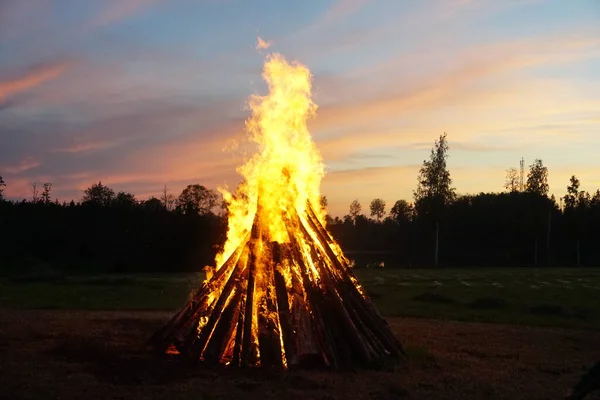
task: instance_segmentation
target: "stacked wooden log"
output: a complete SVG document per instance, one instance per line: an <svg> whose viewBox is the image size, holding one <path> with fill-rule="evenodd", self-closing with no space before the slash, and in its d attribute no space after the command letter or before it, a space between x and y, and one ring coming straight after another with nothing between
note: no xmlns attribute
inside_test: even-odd
<svg viewBox="0 0 600 400"><path fill-rule="evenodd" d="M251 230L228 260L206 281L185 306L150 339L151 346L159 352L176 353L197 362L245 367L266 367L285 369L297 366L322 366L334 369L357 368L377 368L401 358L404 354L401 345L367 295L363 293L353 272L345 258L335 253L339 248L309 206L302 219L294 209L284 215L290 241L286 243L270 242L258 213Z"/></svg>

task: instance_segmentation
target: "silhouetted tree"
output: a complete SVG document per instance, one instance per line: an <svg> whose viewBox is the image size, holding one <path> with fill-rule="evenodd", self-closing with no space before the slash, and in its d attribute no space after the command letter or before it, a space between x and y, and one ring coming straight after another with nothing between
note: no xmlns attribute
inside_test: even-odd
<svg viewBox="0 0 600 400"><path fill-rule="evenodd" d="M159 199L155 197L151 197L151 198L141 202L141 205L145 210L153 212L163 211L167 211L167 210L164 204L163 200Z"/></svg>
<svg viewBox="0 0 600 400"><path fill-rule="evenodd" d="M175 196L168 192L167 185L164 185L163 192L162 190L161 197L160 201L161 200L164 206L168 211L172 211L174 209L176 201Z"/></svg>
<svg viewBox="0 0 600 400"><path fill-rule="evenodd" d="M328 206L328 200L326 196L325 195L321 195L320 198L320 204L321 208L326 209Z"/></svg>
<svg viewBox="0 0 600 400"><path fill-rule="evenodd" d="M178 205L177 206L183 213L194 213L202 215L210 214L212 209L216 206L218 197L214 191L198 184L194 184L192 185L188 185L181 193L177 201Z"/></svg>
<svg viewBox="0 0 600 400"><path fill-rule="evenodd" d="M115 206L123 208L124 207L134 207L138 205L138 203L134 195L126 192L122 191L118 192L113 201L113 203Z"/></svg>
<svg viewBox="0 0 600 400"><path fill-rule="evenodd" d="M547 167L544 166L541 159L536 159L532 165L530 165L525 190L530 193L534 193L543 196L547 196L549 190L548 179L548 172Z"/></svg>
<svg viewBox="0 0 600 400"><path fill-rule="evenodd" d="M449 204L456 198L455 189L451 186L452 182L447 166L448 151L449 147L447 143L447 135L445 133L436 140L431 152L429 160L424 160L418 176L418 187L414 193L415 203L415 207L419 215L434 215Z"/></svg>
<svg viewBox="0 0 600 400"><path fill-rule="evenodd" d="M435 142L431 152L429 160L424 160L418 176L418 184L417 188L414 192L415 207L418 217L435 221L435 237L434 264L437 265L439 258L439 221L442 216L443 212L452 202L456 197L455 189L451 186L452 182L447 166L448 151L447 134L443 133Z"/></svg>
<svg viewBox="0 0 600 400"><path fill-rule="evenodd" d="M544 230L546 231L546 247L549 257L550 246L551 212L552 202L547 202L549 189L548 180L548 171L541 159L535 159L533 164L530 165L526 183L525 190L528 194L532 195L530 203L530 211L528 218L532 225L534 236L534 250L535 260L534 262L537 266L538 242L538 237L542 235Z"/></svg>
<svg viewBox="0 0 600 400"><path fill-rule="evenodd" d="M321 209L325 212L325 217L326 225L330 225L334 223L335 223L334 219L332 218L327 209L328 205L328 200L326 196L321 194L320 199L320 205Z"/></svg>
<svg viewBox="0 0 600 400"><path fill-rule="evenodd" d="M2 200L4 199L3 195L4 189L6 186L6 184L1 175L0 177L0 200Z"/></svg>
<svg viewBox="0 0 600 400"><path fill-rule="evenodd" d="M82 199L82 203L97 205L95 206L107 207L111 205L115 198L115 193L110 187L103 185L100 181L96 184L94 184L89 188L84 191L84 195Z"/></svg>
<svg viewBox="0 0 600 400"><path fill-rule="evenodd" d="M39 195L38 191L37 184L35 181L33 184L32 182L32 202L35 203L39 202Z"/></svg>
<svg viewBox="0 0 600 400"><path fill-rule="evenodd" d="M509 168L506 172L506 177L504 187L507 191L512 192L518 192L520 188L520 185L518 172L516 168Z"/></svg>
<svg viewBox="0 0 600 400"><path fill-rule="evenodd" d="M354 223L356 223L358 216L361 215L362 208L360 202L356 199L351 202L351 203L349 207L349 214L350 220Z"/></svg>
<svg viewBox="0 0 600 400"><path fill-rule="evenodd" d="M579 194L580 181L573 175L570 179L570 184L567 188L567 193L564 197L564 206L566 210L572 210L576 208L578 202Z"/></svg>
<svg viewBox="0 0 600 400"><path fill-rule="evenodd" d="M41 195L41 199L43 203L48 204L51 202L51 190L52 184L50 183L44 183L43 186L43 190Z"/></svg>
<svg viewBox="0 0 600 400"><path fill-rule="evenodd" d="M567 224L569 232L571 237L575 238L577 266L581 261L581 250L580 245L582 236L585 236L586 225L589 220L594 220L593 212L594 208L598 206L600 198L600 191L597 191L592 197L587 191L579 191L580 182L574 175L570 179L570 184L567 188L567 193L564 197L564 214Z"/></svg>
<svg viewBox="0 0 600 400"><path fill-rule="evenodd" d="M390 211L390 218L394 221L398 223L410 222L413 218L414 214L414 209L412 205L405 200L397 200L394 205Z"/></svg>
<svg viewBox="0 0 600 400"><path fill-rule="evenodd" d="M370 207L370 214L371 216L376 218L379 223L385 214L385 208L386 204L384 200L379 198L378 198L371 200Z"/></svg>

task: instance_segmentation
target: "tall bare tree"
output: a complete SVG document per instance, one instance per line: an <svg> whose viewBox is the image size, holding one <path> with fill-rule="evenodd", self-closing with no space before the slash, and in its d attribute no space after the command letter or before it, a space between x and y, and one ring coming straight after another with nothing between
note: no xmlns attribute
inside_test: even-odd
<svg viewBox="0 0 600 400"><path fill-rule="evenodd" d="M163 191L162 191L160 199L163 205L168 211L172 211L175 207L176 200L174 195L168 192L168 190L167 185L164 185Z"/></svg>
<svg viewBox="0 0 600 400"><path fill-rule="evenodd" d="M518 192L520 189L520 183L519 174L516 168L509 168L506 172L506 177L504 187L507 191L512 192Z"/></svg>
<svg viewBox="0 0 600 400"><path fill-rule="evenodd" d="M1 175L0 177L0 200L2 200L4 199L3 195L4 189L6 186L6 184Z"/></svg>
<svg viewBox="0 0 600 400"><path fill-rule="evenodd" d="M32 184L32 201L33 203L37 203L39 200L39 194L36 181L35 183L34 181Z"/></svg>

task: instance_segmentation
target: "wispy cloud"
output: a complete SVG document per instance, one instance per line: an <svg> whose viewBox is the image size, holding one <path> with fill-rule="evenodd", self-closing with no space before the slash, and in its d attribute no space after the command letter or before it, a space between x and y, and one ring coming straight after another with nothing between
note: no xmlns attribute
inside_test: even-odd
<svg viewBox="0 0 600 400"><path fill-rule="evenodd" d="M311 25L306 29L313 30L317 30L321 28L329 26L347 17L356 13L367 4L370 0L336 0L332 6L324 13Z"/></svg>
<svg viewBox="0 0 600 400"><path fill-rule="evenodd" d="M68 153L68 154L89 152L96 150L103 150L108 149L117 145L118 141L109 141L105 142L96 142L80 143L67 147L58 148L51 150L51 152L62 153Z"/></svg>
<svg viewBox="0 0 600 400"><path fill-rule="evenodd" d="M58 61L60 62L48 63L32 67L26 72L19 76L8 79L0 80L0 103L4 102L11 96L30 90L58 77L66 71L73 63L69 61Z"/></svg>
<svg viewBox="0 0 600 400"><path fill-rule="evenodd" d="M369 3L369 0L334 0L332 5L313 21L308 25L296 32L294 32L288 36L281 39L281 42L293 42L316 34L321 36L319 46L310 46L316 51L326 43L330 43L332 39L330 35L324 36L325 32L343 22L350 17L356 14L365 6Z"/></svg>
<svg viewBox="0 0 600 400"><path fill-rule="evenodd" d="M32 157L25 157L16 164L12 165L0 165L0 171L10 174L16 174L24 172L35 168L41 165L40 161L36 160Z"/></svg>
<svg viewBox="0 0 600 400"><path fill-rule="evenodd" d="M116 22L121 21L135 14L143 11L150 7L154 6L161 0L107 0L103 9L91 20L90 25L95 27L107 25Z"/></svg>
<svg viewBox="0 0 600 400"><path fill-rule="evenodd" d="M405 114L420 109L432 108L448 102L451 98L454 103L461 97L470 96L474 91L472 85L485 78L492 77L500 78L506 73L546 64L555 64L593 56L599 54L600 41L591 39L565 39L547 42L548 38L478 46L462 54L456 55L454 63L459 65L452 70L422 78L417 83L409 81L404 77L389 76L389 80L380 77L379 90L371 90L376 96L364 98L358 96L350 97L349 101L341 101L321 108L314 124L315 129L324 130Z"/></svg>

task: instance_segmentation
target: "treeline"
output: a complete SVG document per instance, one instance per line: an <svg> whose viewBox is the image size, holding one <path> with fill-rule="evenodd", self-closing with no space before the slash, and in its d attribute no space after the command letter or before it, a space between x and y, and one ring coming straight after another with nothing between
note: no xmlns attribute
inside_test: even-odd
<svg viewBox="0 0 600 400"><path fill-rule="evenodd" d="M0 272L13 273L60 271L75 272L119 272L198 271L204 266L212 263L219 244L224 243L226 224L223 218L214 214L213 209L218 206L216 193L200 185L189 185L177 199L168 193L165 187L163 197L139 201L132 194L123 192L116 193L110 188L98 182L86 190L82 199L78 202L62 203L51 201L51 185L46 184L43 192L38 196L34 185L32 199L19 201L0 201Z"/></svg>
<svg viewBox="0 0 600 400"><path fill-rule="evenodd" d="M424 161L420 170L412 204L404 200L396 201L386 218L385 203L382 199L373 199L369 206L370 218L364 215L361 204L355 199L350 205L348 215L330 221L330 229L341 243L342 247L371 255L362 258L374 262L377 258L391 261L392 265L519 266L583 265L600 266L600 189L592 194L580 190L580 182L575 176L571 177L564 196L558 201L549 195L548 170L538 158L530 166L525 180L524 165L521 161L521 174L514 168L508 169L504 187L506 191L501 193L482 193L475 195L457 195L446 163L449 149L445 133L435 143L429 159Z"/></svg>
<svg viewBox="0 0 600 400"><path fill-rule="evenodd" d="M535 160L525 176L523 164L521 177L515 168L508 169L504 192L457 195L446 163L449 149L445 133L435 143L429 159L422 163L412 201L399 200L388 210L383 199L374 199L365 213L357 200L353 201L344 217L328 218L328 227L349 257L356 260L358 266L372 265L399 266L553 266L600 266L600 189L593 193L581 191L578 179L573 176L567 186L565 196L558 201L548 194L548 171L541 160ZM67 203L52 201L51 184L33 185L31 199L7 202L2 196L5 184L0 176L0 272L20 273L36 269L43 271L151 272L168 271L198 271L205 265L212 264L216 253L225 240L226 218L216 192L197 184L187 186L177 198L164 189L160 197L141 201L130 193L114 191L100 182L85 190L80 201ZM322 197L323 206L327 206L327 198Z"/></svg>
<svg viewBox="0 0 600 400"><path fill-rule="evenodd" d="M507 192L460 196L445 208L443 218L437 221L438 235L438 264L444 266L574 266L579 265L600 266L599 228L600 224L600 197L598 193L580 203L575 207L561 209L553 199L526 192ZM401 199L393 207L403 212L390 211L390 215L380 221L361 214L355 217L350 215L332 220L329 227L344 249L350 249L361 265L385 261L386 266L393 265L406 266L435 265L436 221L417 214L411 204Z"/></svg>

